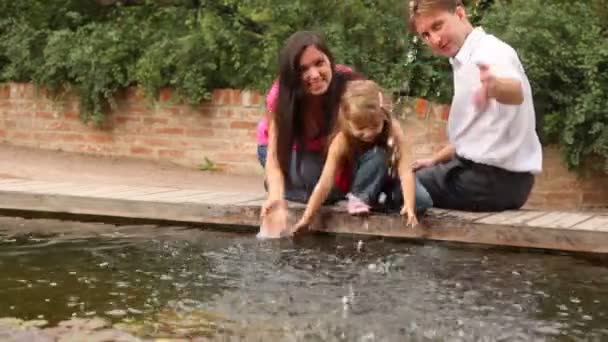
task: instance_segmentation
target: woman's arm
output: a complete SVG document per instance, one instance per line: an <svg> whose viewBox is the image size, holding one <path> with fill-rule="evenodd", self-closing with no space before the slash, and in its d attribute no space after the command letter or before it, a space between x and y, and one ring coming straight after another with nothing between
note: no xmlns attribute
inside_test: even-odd
<svg viewBox="0 0 608 342"><path fill-rule="evenodd" d="M319 180L315 187L306 207L303 215L294 228L294 232L302 228L307 226L311 223L314 216L327 198L329 193L335 184L335 180L338 169L344 158L348 149L348 142L343 133L338 133L331 142L328 151L327 157Z"/></svg>
<svg viewBox="0 0 608 342"><path fill-rule="evenodd" d="M268 146L266 163L265 168L266 180L268 188L268 201L266 202L281 200L284 198L284 176L281 171L278 159L278 144L277 135L278 137L277 127L272 113L268 113L268 118L269 122L268 129Z"/></svg>
<svg viewBox="0 0 608 342"><path fill-rule="evenodd" d="M414 173L411 167L409 147L407 148L405 136L399 122L395 119L393 119L391 132L395 145L399 154L399 160L397 168L400 179L404 202L404 205L401 211L401 215L407 215L407 224L414 227L418 222L416 216L415 209L416 205L415 201L416 189L416 182Z"/></svg>

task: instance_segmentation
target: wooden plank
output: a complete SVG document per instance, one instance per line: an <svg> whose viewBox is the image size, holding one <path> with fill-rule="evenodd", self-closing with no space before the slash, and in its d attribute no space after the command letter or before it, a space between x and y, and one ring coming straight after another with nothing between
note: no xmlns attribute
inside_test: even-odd
<svg viewBox="0 0 608 342"><path fill-rule="evenodd" d="M570 213L566 213L568 214L558 220L554 222L548 224L545 226L552 228L570 228L593 217L593 214Z"/></svg>
<svg viewBox="0 0 608 342"><path fill-rule="evenodd" d="M27 181L26 179L14 178L0 178L0 187L5 184L21 183Z"/></svg>
<svg viewBox="0 0 608 342"><path fill-rule="evenodd" d="M563 212L549 212L535 219L529 221L525 223L526 226L533 227L546 227L551 224L558 221L563 218L567 216L567 213Z"/></svg>
<svg viewBox="0 0 608 342"><path fill-rule="evenodd" d="M574 225L574 229L581 229L586 230L601 231L608 232L608 215L599 215L587 220L582 222L575 226Z"/></svg>
<svg viewBox="0 0 608 342"><path fill-rule="evenodd" d="M474 222L485 224L501 224L505 221L512 220L518 217L527 214L522 211L503 211L505 212L496 213L477 220Z"/></svg>

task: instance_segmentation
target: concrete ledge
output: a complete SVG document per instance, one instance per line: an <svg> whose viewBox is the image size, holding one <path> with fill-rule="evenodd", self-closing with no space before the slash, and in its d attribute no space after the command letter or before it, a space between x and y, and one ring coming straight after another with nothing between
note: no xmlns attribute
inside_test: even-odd
<svg viewBox="0 0 608 342"><path fill-rule="evenodd" d="M341 206L323 208L312 229L337 234L354 234L416 239L549 249L598 253L608 253L608 213L555 212L535 211L511 211L499 213L472 213L434 209L421 219L421 225L413 229L405 228L403 218L398 215L374 215L367 217L354 217L347 214ZM218 192L158 187L98 186L9 179L0 179L0 209L82 215L90 215L125 218L161 220L181 222L251 226L252 232L257 231L259 224L259 208L265 194L247 194L231 192ZM290 211L293 220L303 211L303 205L292 205Z"/></svg>

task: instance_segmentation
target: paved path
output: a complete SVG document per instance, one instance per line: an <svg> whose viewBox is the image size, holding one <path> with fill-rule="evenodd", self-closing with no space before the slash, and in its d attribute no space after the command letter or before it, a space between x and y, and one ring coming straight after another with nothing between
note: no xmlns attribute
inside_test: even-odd
<svg viewBox="0 0 608 342"><path fill-rule="evenodd" d="M257 231L259 223L259 208L264 198L264 192L234 186L243 183L242 177L223 175L223 187L232 191L217 191L218 185L194 188L79 182L36 180L5 176L0 177L0 209L117 217L235 225L251 227L252 233ZM353 217L345 213L341 206L323 209L313 227L326 232L355 234L513 246L602 253L608 253L608 212L567 212L526 210L497 213L473 213L433 209L422 219L422 224L414 229L405 228L401 217L397 215L375 215L368 217ZM292 218L297 217L304 207L300 205L291 205ZM163 184L171 184L169 179Z"/></svg>

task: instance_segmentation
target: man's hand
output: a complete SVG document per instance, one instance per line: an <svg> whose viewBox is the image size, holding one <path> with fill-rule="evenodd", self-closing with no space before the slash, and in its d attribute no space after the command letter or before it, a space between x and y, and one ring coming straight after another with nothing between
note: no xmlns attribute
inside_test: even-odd
<svg viewBox="0 0 608 342"><path fill-rule="evenodd" d="M432 158L425 158L427 159L423 159L417 160L412 163L412 167L413 171L417 171L417 170L434 166L436 163L434 159Z"/></svg>
<svg viewBox="0 0 608 342"><path fill-rule="evenodd" d="M480 71L480 76L481 86L474 94L474 104L478 107L480 111L485 111L487 108L491 99L495 98L495 94L496 84L497 80L495 75L490 71L490 66L486 64L480 63L478 67Z"/></svg>

